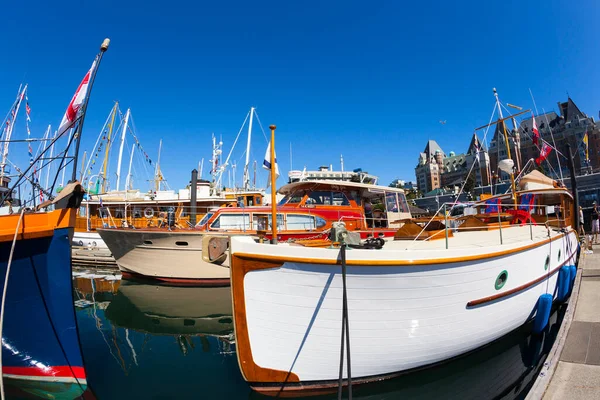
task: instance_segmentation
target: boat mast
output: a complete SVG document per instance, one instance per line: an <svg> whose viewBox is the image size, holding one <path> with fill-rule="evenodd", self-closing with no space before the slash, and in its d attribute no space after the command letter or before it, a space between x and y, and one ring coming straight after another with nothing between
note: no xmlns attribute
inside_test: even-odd
<svg viewBox="0 0 600 400"><path fill-rule="evenodd" d="M126 176L125 191L126 191L130 188L131 182L131 174L132 164L135 147L135 143L132 144L132 149L131 151L129 164L127 178Z"/></svg>
<svg viewBox="0 0 600 400"><path fill-rule="evenodd" d="M162 145L162 139L160 139L159 146L158 154L158 158L155 170L155 191L158 192L160 188L160 183L162 179L162 175L160 169L160 160Z"/></svg>
<svg viewBox="0 0 600 400"><path fill-rule="evenodd" d="M2 157L2 161L0 165L0 183L3 182L5 174L5 168L9 151L9 146L13 130L15 123L22 101L25 97L28 85L26 84L22 91L20 89L18 92L16 103L12 108L14 110L14 114L12 114L12 119L8 125L6 129L4 139L3 137L4 143Z"/></svg>
<svg viewBox="0 0 600 400"><path fill-rule="evenodd" d="M277 228L276 191L277 193L276 184L276 171L277 165L275 155L275 132L276 128L275 124L270 126L271 131L270 162L271 195L272 236L272 243L276 245L278 241L277 236Z"/></svg>
<svg viewBox="0 0 600 400"><path fill-rule="evenodd" d="M508 138L505 121L502 121L502 128L506 147L507 151L507 158L512 160L510 150L510 144ZM511 171L510 173L512 192L513 201L516 209L517 205L516 190L514 175L514 171ZM495 87L493 90L497 105L499 114L500 120L503 120L503 116L501 106L497 92Z"/></svg>
<svg viewBox="0 0 600 400"><path fill-rule="evenodd" d="M49 180L51 167L51 163L50 161L47 165L47 170L45 188L48 189L49 187ZM50 148L50 152L49 159L52 160L53 156L54 145L56 140L57 132L56 130L55 133L53 137L52 144Z"/></svg>
<svg viewBox="0 0 600 400"><path fill-rule="evenodd" d="M117 171L117 177L116 188L117 192L119 190L120 182L121 171L122 157L123 154L125 137L127 129L129 117L130 117L130 110L128 107L126 114L121 138L119 154L118 160Z"/></svg>
<svg viewBox="0 0 600 400"><path fill-rule="evenodd" d="M106 192L107 177L107 173L109 154L111 146L111 138L113 130L115 118L117 112L118 106L118 101L116 101L114 106L112 110L111 123L110 121L107 137L106 146L103 165L102 170L102 193Z"/></svg>
<svg viewBox="0 0 600 400"><path fill-rule="evenodd" d="M250 148L252 128L253 121L254 107L251 107L250 111L250 115L248 131L248 135L246 151L246 157L244 169L243 184L243 189L247 191L250 187L249 163L250 161ZM235 171L234 176L235 178Z"/></svg>

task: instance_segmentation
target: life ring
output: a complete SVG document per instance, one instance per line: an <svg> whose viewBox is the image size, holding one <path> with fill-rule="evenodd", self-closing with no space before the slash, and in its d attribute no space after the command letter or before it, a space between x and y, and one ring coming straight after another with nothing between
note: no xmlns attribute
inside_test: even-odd
<svg viewBox="0 0 600 400"><path fill-rule="evenodd" d="M153 218L154 214L154 212L153 208L149 207L148 207L144 209L144 216L148 219L149 219Z"/></svg>

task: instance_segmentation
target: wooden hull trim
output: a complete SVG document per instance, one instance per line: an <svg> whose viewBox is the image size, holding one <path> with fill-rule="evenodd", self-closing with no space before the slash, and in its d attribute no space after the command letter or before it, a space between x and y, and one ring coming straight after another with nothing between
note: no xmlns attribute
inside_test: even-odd
<svg viewBox="0 0 600 400"><path fill-rule="evenodd" d="M203 279L188 278L152 277L131 272L121 271L123 279L153 282L162 282L179 286L187 286L210 287L215 287L230 286L230 278L201 278Z"/></svg>
<svg viewBox="0 0 600 400"><path fill-rule="evenodd" d="M546 274L534 280L514 288L501 293L483 298L470 301L466 304L467 308L471 308L479 306L488 304L501 299L517 294L530 288L533 286L545 281L555 274L559 272L560 268L569 264L577 255L576 251L568 257L564 262Z"/></svg>
<svg viewBox="0 0 600 400"><path fill-rule="evenodd" d="M370 260L350 259L346 260L346 264L350 266L406 266L447 264L468 261L476 261L509 256L532 249L543 246L554 241L559 240L566 236L571 231L568 231L547 239L516 248L506 250L483 254L433 259L399 260ZM282 264L286 262L306 264L335 265L340 265L340 259L324 258L306 258L287 256L275 256L264 254L259 255L240 252L234 255L241 259L259 261L268 261Z"/></svg>

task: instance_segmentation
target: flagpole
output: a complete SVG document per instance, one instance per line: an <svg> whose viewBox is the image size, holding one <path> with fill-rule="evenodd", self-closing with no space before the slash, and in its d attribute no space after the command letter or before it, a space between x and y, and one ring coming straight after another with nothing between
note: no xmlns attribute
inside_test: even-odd
<svg viewBox="0 0 600 400"><path fill-rule="evenodd" d="M74 161L72 175L72 181L75 182L77 177L77 168L78 156L80 144L80 139L85 118L87 110L87 107L98 70L102 59L105 52L108 48L110 43L110 38L105 38L100 47L100 51L97 57L97 62L93 72L93 74L90 78L89 87L84 104L82 106L82 115L79 122L76 130L74 134L75 136L76 143L74 155Z"/></svg>
<svg viewBox="0 0 600 400"><path fill-rule="evenodd" d="M276 168L277 166L275 156L275 135L276 125L270 125L271 133L270 159L271 165L270 171L271 183L271 202L272 224L272 243L277 245L277 226L276 193Z"/></svg>

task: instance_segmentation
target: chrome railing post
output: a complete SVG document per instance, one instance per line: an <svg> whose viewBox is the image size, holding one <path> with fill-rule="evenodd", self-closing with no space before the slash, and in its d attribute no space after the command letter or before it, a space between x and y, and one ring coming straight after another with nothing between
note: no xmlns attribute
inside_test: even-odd
<svg viewBox="0 0 600 400"><path fill-rule="evenodd" d="M444 204L444 212L445 230L445 244L447 250L448 248L448 226L447 211L447 207L445 202Z"/></svg>

